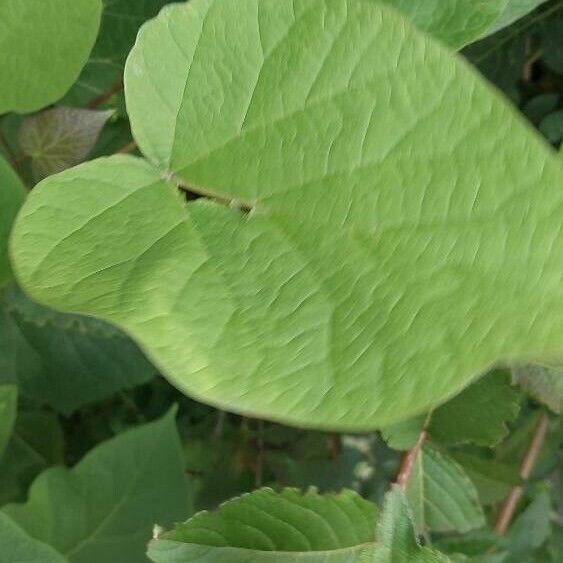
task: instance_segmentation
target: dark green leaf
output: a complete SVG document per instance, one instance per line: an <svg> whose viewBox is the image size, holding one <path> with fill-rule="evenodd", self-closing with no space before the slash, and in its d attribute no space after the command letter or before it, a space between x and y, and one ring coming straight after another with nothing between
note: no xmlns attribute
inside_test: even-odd
<svg viewBox="0 0 563 563"><path fill-rule="evenodd" d="M6 515L0 512L0 563L68 563L66 559L49 546L32 538Z"/></svg>
<svg viewBox="0 0 563 563"><path fill-rule="evenodd" d="M69 414L82 405L100 400L120 390L132 387L148 381L153 377L156 371L132 341L112 326L88 317L58 313L37 304L26 298L20 291L13 289L5 297L1 304L8 317L3 317L9 326L5 332L0 332L0 347L5 343L6 348L11 347L12 369L17 380L22 394L52 406L65 414Z"/></svg>
<svg viewBox="0 0 563 563"><path fill-rule="evenodd" d="M190 495L183 467L183 457L174 419L173 411L160 420L124 433L96 447L72 469L52 468L40 475L32 485L27 503L22 505L8 505L3 511L31 536L52 546L63 554L72 563L138 563L144 560L145 547L155 523L166 525L186 517L190 510Z"/></svg>
<svg viewBox="0 0 563 563"><path fill-rule="evenodd" d="M17 175L12 169L6 160L0 154L0 263L0 287L11 277L11 273L8 255L8 239L13 221L17 213L25 198L25 190L20 180Z"/></svg>
<svg viewBox="0 0 563 563"><path fill-rule="evenodd" d="M511 379L509 372L505 371L494 371L467 388L458 395L433 412L430 424L430 433L433 438L446 445L453 445L468 442L488 446L499 442L508 432L506 423L515 420L520 408L520 394L510 385Z"/></svg>
<svg viewBox="0 0 563 563"><path fill-rule="evenodd" d="M17 408L17 386L13 385L0 385L0 460L11 435L16 416Z"/></svg>

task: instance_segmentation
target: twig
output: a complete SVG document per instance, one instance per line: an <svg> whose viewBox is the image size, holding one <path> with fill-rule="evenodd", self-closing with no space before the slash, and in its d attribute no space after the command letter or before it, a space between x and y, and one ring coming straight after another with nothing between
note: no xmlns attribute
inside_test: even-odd
<svg viewBox="0 0 563 563"><path fill-rule="evenodd" d="M123 80L120 79L103 92L94 98L87 104L87 108L92 109L96 108L105 102L113 95L123 89L124 85Z"/></svg>
<svg viewBox="0 0 563 563"><path fill-rule="evenodd" d="M126 144L116 151L116 154L124 154L129 153L137 149L137 143L134 141L132 141Z"/></svg>
<svg viewBox="0 0 563 563"><path fill-rule="evenodd" d="M428 434L427 430L423 429L420 433L417 441L415 445L404 453L401 460L397 474L396 483L405 491L409 482L416 461L423 445L427 438Z"/></svg>
<svg viewBox="0 0 563 563"><path fill-rule="evenodd" d="M342 451L342 447L341 438L340 434L334 433L330 433L327 438L328 452L329 457L332 461L336 461L340 456Z"/></svg>
<svg viewBox="0 0 563 563"><path fill-rule="evenodd" d="M264 452L264 440L263 436L264 432L264 423L262 420L258 420L257 423L257 453L256 457L255 478L255 488L261 488L263 484L263 474Z"/></svg>
<svg viewBox="0 0 563 563"><path fill-rule="evenodd" d="M544 410L539 419L528 449L522 462L520 470L520 477L524 480L528 479L536 463L547 433L549 422L548 416ZM519 501L523 493L523 487L519 485L512 488L504 502L494 528L495 532L500 535L506 533L517 507Z"/></svg>

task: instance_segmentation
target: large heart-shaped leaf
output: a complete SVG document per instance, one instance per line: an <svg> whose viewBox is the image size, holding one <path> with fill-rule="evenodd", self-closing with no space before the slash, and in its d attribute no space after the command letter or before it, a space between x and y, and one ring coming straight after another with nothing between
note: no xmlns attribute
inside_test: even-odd
<svg viewBox="0 0 563 563"><path fill-rule="evenodd" d="M136 141L155 166L124 155L91 162L48 179L31 194L16 224L11 248L20 283L37 299L56 308L99 316L126 329L172 381L189 394L231 410L302 425L359 430L391 423L429 409L458 391L489 366L499 361L543 357L563 349L563 258L561 166L554 153L462 60L418 32L396 12L369 0L198 0L165 8L157 19L143 27L126 68L127 101ZM176 184L207 199L186 203L176 190Z"/></svg>
<svg viewBox="0 0 563 563"><path fill-rule="evenodd" d="M36 110L53 102L63 96L77 78L88 57L97 36L102 6L101 0L0 0L0 77L0 114L9 111L28 112Z"/></svg>

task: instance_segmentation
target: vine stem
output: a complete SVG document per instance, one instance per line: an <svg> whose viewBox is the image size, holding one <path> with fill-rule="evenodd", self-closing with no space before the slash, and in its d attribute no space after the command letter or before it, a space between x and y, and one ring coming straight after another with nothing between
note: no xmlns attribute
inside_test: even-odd
<svg viewBox="0 0 563 563"><path fill-rule="evenodd" d="M542 411L531 441L520 468L520 477L524 480L528 479L536 463L547 433L549 422L549 418L545 411ZM511 489L503 504L495 525L494 530L497 534L501 535L505 534L511 522L520 499L523 493L523 486L518 485Z"/></svg>
<svg viewBox="0 0 563 563"><path fill-rule="evenodd" d="M422 447L427 439L428 433L426 429L423 429L420 433L416 444L410 449L404 452L397 473L396 482L400 487L405 492L412 474L415 463Z"/></svg>
<svg viewBox="0 0 563 563"><path fill-rule="evenodd" d="M95 109L109 99L110 97L124 88L124 83L122 78L108 88L90 101L87 105L87 109Z"/></svg>

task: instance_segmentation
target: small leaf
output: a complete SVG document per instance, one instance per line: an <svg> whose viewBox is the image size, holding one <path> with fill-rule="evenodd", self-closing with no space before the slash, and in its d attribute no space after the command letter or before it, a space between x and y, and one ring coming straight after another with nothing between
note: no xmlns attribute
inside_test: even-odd
<svg viewBox="0 0 563 563"><path fill-rule="evenodd" d="M549 142L558 145L563 138L563 108L550 114L543 118L539 125L539 129Z"/></svg>
<svg viewBox="0 0 563 563"><path fill-rule="evenodd" d="M434 411L431 419L429 432L434 439L445 445L453 445L470 442L480 445L491 446L502 440L508 432L506 423L514 420L520 409L520 394L510 385L511 379L510 374L506 371L497 370L487 375L468 387L458 395Z"/></svg>
<svg viewBox="0 0 563 563"><path fill-rule="evenodd" d="M418 543L407 503L402 492L396 484L386 495L382 512L377 528L376 550L373 559L365 559L366 563L370 562L377 563L446 563L450 560L446 556L426 547L421 547Z"/></svg>
<svg viewBox="0 0 563 563"><path fill-rule="evenodd" d="M388 4L405 14L422 30L434 36L453 48L459 48L479 38L498 20L506 6L507 0L403 0L383 0Z"/></svg>
<svg viewBox="0 0 563 563"><path fill-rule="evenodd" d="M0 216L0 287L11 277L11 273L8 255L8 239L14 219L25 198L25 190L19 178L2 156L0 154L0 207L1 211Z"/></svg>
<svg viewBox="0 0 563 563"><path fill-rule="evenodd" d="M363 554L370 552L375 533L376 507L348 489L336 495L321 496L314 489L302 494L294 489L285 489L279 494L270 489L262 489L224 503L215 513L202 512L150 543L148 556L157 563L188 563L196 560L207 563L240 563L244 561L256 561L278 563L297 563L302 560L312 563L359 563Z"/></svg>
<svg viewBox="0 0 563 563"><path fill-rule="evenodd" d="M559 368L536 365L514 367L513 372L514 381L528 394L541 403L544 404L557 414L563 413L563 370Z"/></svg>
<svg viewBox="0 0 563 563"><path fill-rule="evenodd" d="M5 0L0 3L0 43L3 55L0 59L0 114L11 111L25 113L37 110L61 98L77 78L88 57L97 35L102 5L101 0L29 0L21 1Z"/></svg>
<svg viewBox="0 0 563 563"><path fill-rule="evenodd" d="M34 539L30 536L6 515L0 512L0 563L69 563L65 558L48 545Z"/></svg>
<svg viewBox="0 0 563 563"><path fill-rule="evenodd" d="M28 503L21 505L7 505L3 511L31 536L54 547L73 563L140 563L154 523L167 525L186 516L190 510L190 496L183 468L183 455L177 433L173 411L160 420L126 432L94 448L73 469L51 468L39 476L30 489Z"/></svg>
<svg viewBox="0 0 563 563"><path fill-rule="evenodd" d="M424 426L427 416L423 415L417 417L411 418L387 427L380 430L383 438L390 447L397 450L406 450L411 448L415 445Z"/></svg>
<svg viewBox="0 0 563 563"><path fill-rule="evenodd" d="M19 139L22 150L31 157L33 170L37 180L62 171L84 161L96 143L99 134L107 120L112 116L113 110L99 111L67 107L55 107L26 118L22 124Z"/></svg>
<svg viewBox="0 0 563 563"><path fill-rule="evenodd" d="M408 486L406 495L412 510L417 530L421 532L428 530L440 532L453 531L465 532L485 525L485 517L474 485L464 471L453 459L441 453L431 445L426 444L417 457Z"/></svg>
<svg viewBox="0 0 563 563"><path fill-rule="evenodd" d="M12 431L16 417L17 407L17 386L13 385L0 385L0 459L1 459L12 432Z"/></svg>

